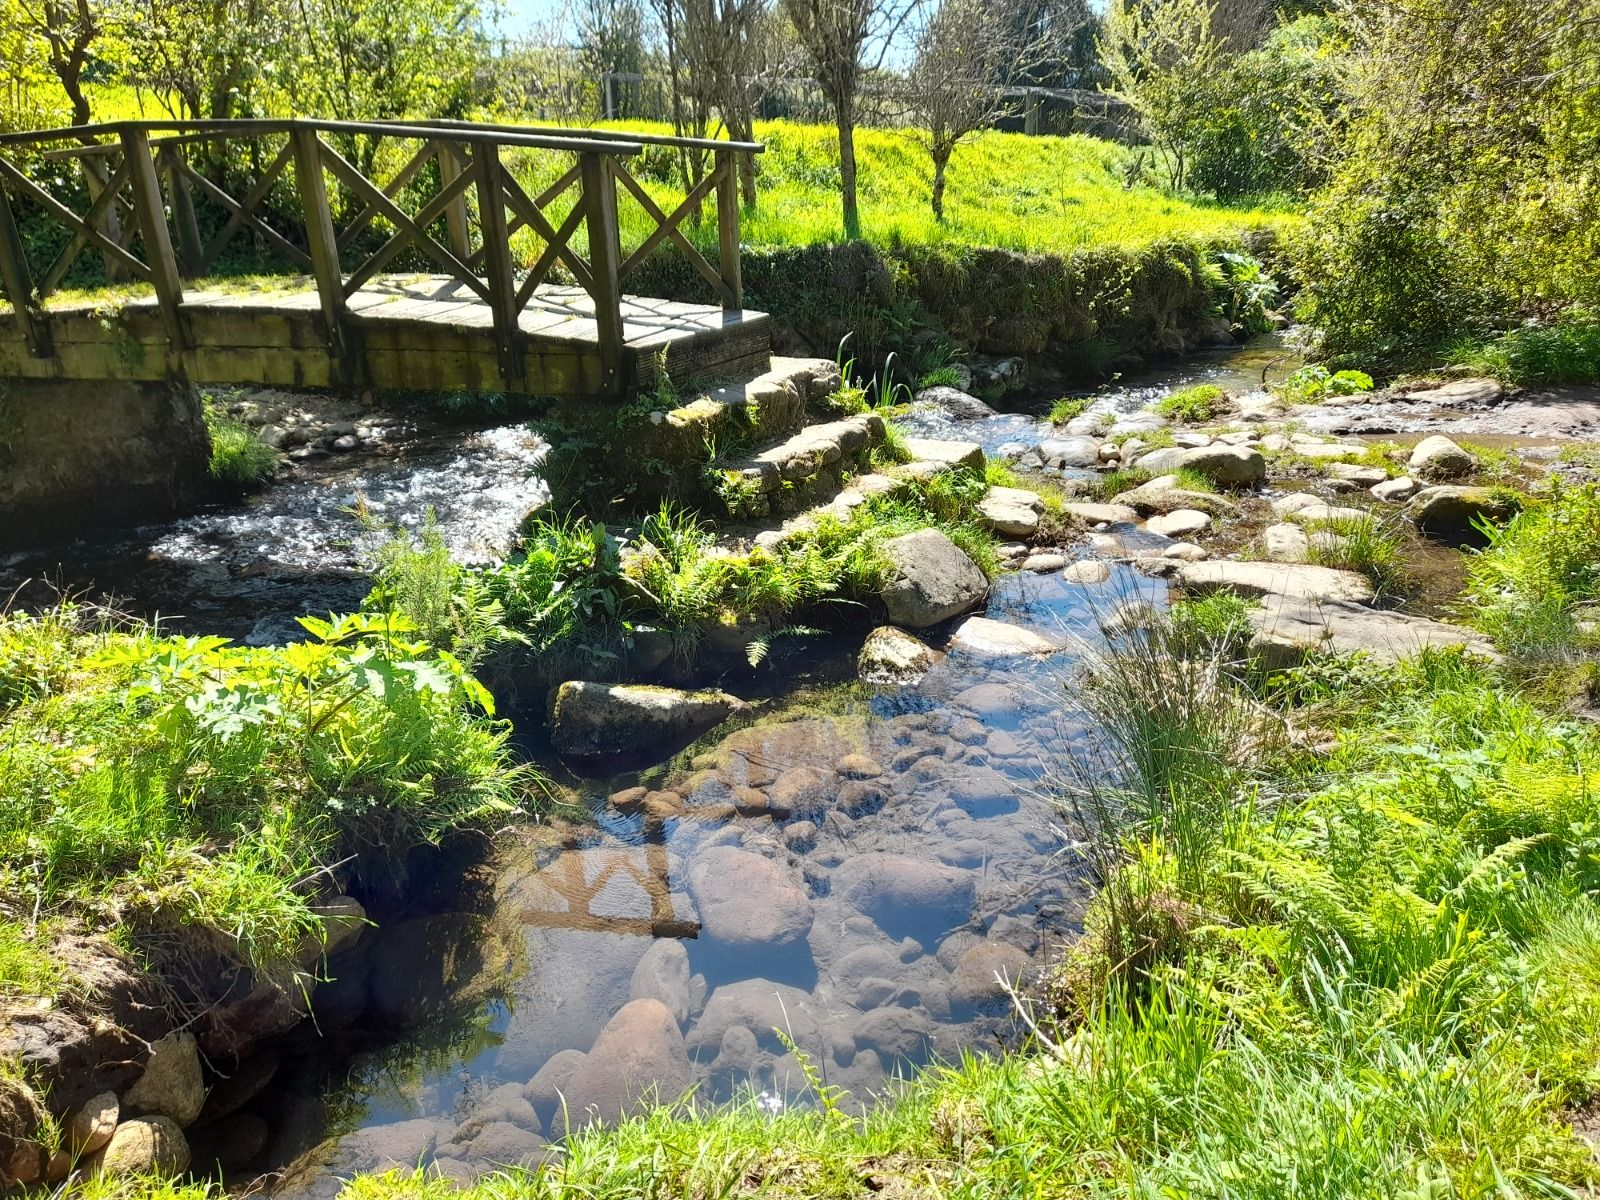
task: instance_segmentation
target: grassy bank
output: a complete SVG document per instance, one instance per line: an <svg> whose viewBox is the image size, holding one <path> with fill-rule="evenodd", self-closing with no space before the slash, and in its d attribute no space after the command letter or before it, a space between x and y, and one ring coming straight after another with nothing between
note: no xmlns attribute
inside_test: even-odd
<svg viewBox="0 0 1600 1200"><path fill-rule="evenodd" d="M489 697L453 656L431 650L399 619L382 613L306 622L306 641L274 650L237 647L217 638L178 638L95 609L65 603L36 616L15 612L0 616L0 998L9 1003L72 995L83 934L101 935L156 973L178 969L200 949L275 979L316 960L321 935L314 904L418 843L507 814L522 804L529 782L506 753L507 730L488 716Z"/></svg>

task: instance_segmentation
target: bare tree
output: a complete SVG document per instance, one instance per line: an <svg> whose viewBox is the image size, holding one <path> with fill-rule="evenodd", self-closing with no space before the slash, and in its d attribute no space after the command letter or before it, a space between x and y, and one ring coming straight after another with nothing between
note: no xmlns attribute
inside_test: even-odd
<svg viewBox="0 0 1600 1200"><path fill-rule="evenodd" d="M947 169L956 146L1015 110L1013 87L1030 78L1036 69L1063 51L1088 16L1081 4L1069 3L1041 7L1035 0L943 0L922 22L917 34L916 51L904 84L906 102L933 163L931 206L935 219L942 223Z"/></svg>
<svg viewBox="0 0 1600 1200"><path fill-rule="evenodd" d="M843 224L846 239L860 238L860 226L854 134L858 93L863 75L881 68L899 29L911 11L916 0L780 0L834 117L838 133Z"/></svg>

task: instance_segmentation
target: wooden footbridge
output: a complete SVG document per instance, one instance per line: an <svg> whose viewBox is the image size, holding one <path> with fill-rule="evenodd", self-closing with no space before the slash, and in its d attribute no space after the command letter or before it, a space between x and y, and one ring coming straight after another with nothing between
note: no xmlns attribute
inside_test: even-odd
<svg viewBox="0 0 1600 1200"><path fill-rule="evenodd" d="M0 280L10 310L0 309L0 379L125 380L187 379L193 383L497 392L560 396L617 396L651 382L663 351L673 375L731 375L764 368L769 356L768 318L742 308L737 156L761 152L761 145L600 131L457 122L357 122L287 119L119 123L0 135ZM629 276L668 242L701 276L709 304L627 294ZM710 169L669 211L628 167L646 149L709 157ZM244 285L215 279L217 266L241 237L272 256L286 273ZM85 254L98 256L125 296L69 299L59 292ZM46 251L25 246L18 219L44 216L60 236ZM624 253L618 199L642 209L646 236ZM685 229L708 208L714 214L717 251L703 254ZM358 169L348 148L378 141L390 170Z"/></svg>

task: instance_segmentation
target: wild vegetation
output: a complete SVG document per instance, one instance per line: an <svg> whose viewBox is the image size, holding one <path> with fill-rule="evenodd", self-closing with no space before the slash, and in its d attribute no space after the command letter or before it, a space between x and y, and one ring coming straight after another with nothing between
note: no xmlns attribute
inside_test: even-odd
<svg viewBox="0 0 1600 1200"><path fill-rule="evenodd" d="M294 969L320 928L311 908L374 847L409 846L499 819L526 806L531 777L510 759L507 727L492 720L492 699L455 656L418 641L409 623L390 612L304 620L305 640L279 649L245 649L215 637L177 637L93 607L65 601L42 612L0 615L0 907L0 994L49 997L73 987L75 939L96 932L160 969L180 965L198 942L231 961L277 978Z"/></svg>

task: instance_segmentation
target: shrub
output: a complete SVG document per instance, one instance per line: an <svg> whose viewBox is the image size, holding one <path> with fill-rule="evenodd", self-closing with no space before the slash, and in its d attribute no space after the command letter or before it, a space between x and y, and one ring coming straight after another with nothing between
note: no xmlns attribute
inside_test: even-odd
<svg viewBox="0 0 1600 1200"><path fill-rule="evenodd" d="M1469 338L1458 341L1447 354L1450 364L1460 369L1492 375L1509 384L1526 387L1600 382L1600 318L1580 311L1548 325L1527 324L1489 338Z"/></svg>
<svg viewBox="0 0 1600 1200"><path fill-rule="evenodd" d="M1220 412L1226 401L1226 393L1219 387L1212 384L1202 384L1175 391L1164 397L1152 407L1156 413L1177 421L1197 423L1209 421Z"/></svg>
<svg viewBox="0 0 1600 1200"><path fill-rule="evenodd" d="M208 396L203 399L203 410L211 444L209 471L211 477L221 483L242 486L257 485L272 477L279 464L278 452L261 441L250 428L231 418Z"/></svg>
<svg viewBox="0 0 1600 1200"><path fill-rule="evenodd" d="M1353 395L1371 391L1375 385L1372 377L1362 372L1348 369L1331 372L1325 366L1314 364L1298 369L1281 385L1280 393L1287 402L1309 404L1318 403L1329 397Z"/></svg>

